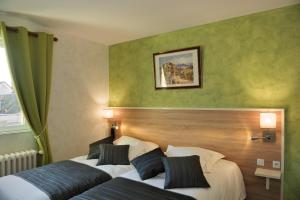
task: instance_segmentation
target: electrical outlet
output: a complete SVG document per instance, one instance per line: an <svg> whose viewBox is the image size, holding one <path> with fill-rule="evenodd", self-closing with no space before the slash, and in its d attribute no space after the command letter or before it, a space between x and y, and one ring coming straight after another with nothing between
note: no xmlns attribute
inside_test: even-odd
<svg viewBox="0 0 300 200"><path fill-rule="evenodd" d="M260 166L264 166L264 159L262 159L258 158L257 161L257 165Z"/></svg>
<svg viewBox="0 0 300 200"><path fill-rule="evenodd" d="M272 161L272 167L278 169L280 169L280 161Z"/></svg>

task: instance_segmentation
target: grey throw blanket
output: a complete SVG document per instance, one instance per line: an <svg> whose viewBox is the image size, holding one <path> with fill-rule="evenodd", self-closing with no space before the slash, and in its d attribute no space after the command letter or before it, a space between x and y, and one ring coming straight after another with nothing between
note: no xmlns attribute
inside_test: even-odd
<svg viewBox="0 0 300 200"><path fill-rule="evenodd" d="M76 162L67 160L47 165L37 168L21 172L13 175L20 177L25 180L29 182L47 194L51 200L64 200L68 199L85 191L97 185L107 181L111 179L111 176L105 172L95 168Z"/></svg>
<svg viewBox="0 0 300 200"><path fill-rule="evenodd" d="M111 180L103 184L97 186L85 192L80 195L71 198L71 200L195 200L194 198L180 194L165 190L155 187L139 182L120 177Z"/></svg>

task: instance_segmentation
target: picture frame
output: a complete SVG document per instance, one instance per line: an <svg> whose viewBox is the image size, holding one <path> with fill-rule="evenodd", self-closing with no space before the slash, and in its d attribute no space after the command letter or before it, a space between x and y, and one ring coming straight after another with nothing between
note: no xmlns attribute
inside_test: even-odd
<svg viewBox="0 0 300 200"><path fill-rule="evenodd" d="M197 47L192 47L180 49L158 53L154 53L153 55L154 69L155 89L170 89L193 88L202 88L202 75L201 70L202 70L200 53L200 46L195 46Z"/></svg>

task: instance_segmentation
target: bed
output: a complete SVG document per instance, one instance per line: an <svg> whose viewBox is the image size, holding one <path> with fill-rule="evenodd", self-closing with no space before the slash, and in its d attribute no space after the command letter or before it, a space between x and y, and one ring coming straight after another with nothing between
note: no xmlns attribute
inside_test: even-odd
<svg viewBox="0 0 300 200"><path fill-rule="evenodd" d="M151 142L143 141L134 138L126 137L122 137L116 140L111 145L120 147L123 146L128 146L127 152L125 156L127 156L128 164L99 164L99 155L98 155L90 159L90 155L94 155L96 149L94 148L104 143L104 146L109 140L112 143L112 138L108 137L97 141L91 144L89 155L81 156L68 160L50 164L42 167L29 170L0 178L0 200L66 200L87 190L99 184L101 184L121 175L135 168L128 161L153 149L158 147L158 145ZM109 158L112 155L108 154Z"/></svg>
<svg viewBox="0 0 300 200"><path fill-rule="evenodd" d="M170 189L170 191L182 194L193 197L198 200L242 200L246 198L246 194L244 184L243 177L239 168L235 163L224 159L221 159L215 164L212 173L205 173L205 176L211 187L207 189L205 188L186 188ZM132 170L120 176L122 177L144 183L163 189L164 188L165 174L166 173L162 173L155 177L142 181L141 180L136 170Z"/></svg>
<svg viewBox="0 0 300 200"><path fill-rule="evenodd" d="M14 175L8 175L10 176L0 177L0 199L11 200L50 200L50 196L47 192L42 190L31 183L18 176ZM86 170L90 171L93 169L103 172L102 178L101 178L89 185L87 185L87 180L82 180L83 184L76 185L83 188L75 191L80 193L85 190L90 188L98 184L100 184L118 176L123 173L127 172L133 169L132 165L110 165L96 166L97 159L93 159L87 160L87 156L81 156L70 160L69 164L71 163L83 165L78 167L87 166ZM55 197L55 195L51 197L57 199L67 199L70 197L64 196ZM73 193L68 195L74 196L74 190ZM50 183L51 180L47 180L47 183ZM61 195L66 195L65 193ZM76 186L72 186L73 188Z"/></svg>
<svg viewBox="0 0 300 200"><path fill-rule="evenodd" d="M117 199L136 200L138 196L141 199L169 199L188 200L192 199L201 200L242 200L246 198L246 195L243 177L239 168L236 163L227 160L221 159L214 166L212 172L208 173L204 173L211 187L209 188L185 188L164 190L165 173L162 173L155 177L142 181L139 176L138 172L136 170L132 170L122 175L118 178L107 182L101 185L95 187L71 199L74 200L119 200ZM124 185L128 185L128 187L123 187Z"/></svg>

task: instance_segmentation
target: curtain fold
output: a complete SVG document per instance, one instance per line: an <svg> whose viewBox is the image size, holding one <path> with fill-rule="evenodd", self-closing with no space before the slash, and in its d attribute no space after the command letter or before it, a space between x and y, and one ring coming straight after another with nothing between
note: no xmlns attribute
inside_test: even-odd
<svg viewBox="0 0 300 200"><path fill-rule="evenodd" d="M42 165L51 162L51 157L48 139L48 131L47 120L49 104L51 79L53 44L53 35L45 33L38 33L38 37L30 36L28 35L28 31L22 27L18 27L16 32L11 31L7 31L5 24L1 23L1 29L12 77L13 77L15 89L19 99L20 104L26 119L35 134L35 138L39 148L43 153Z"/></svg>

